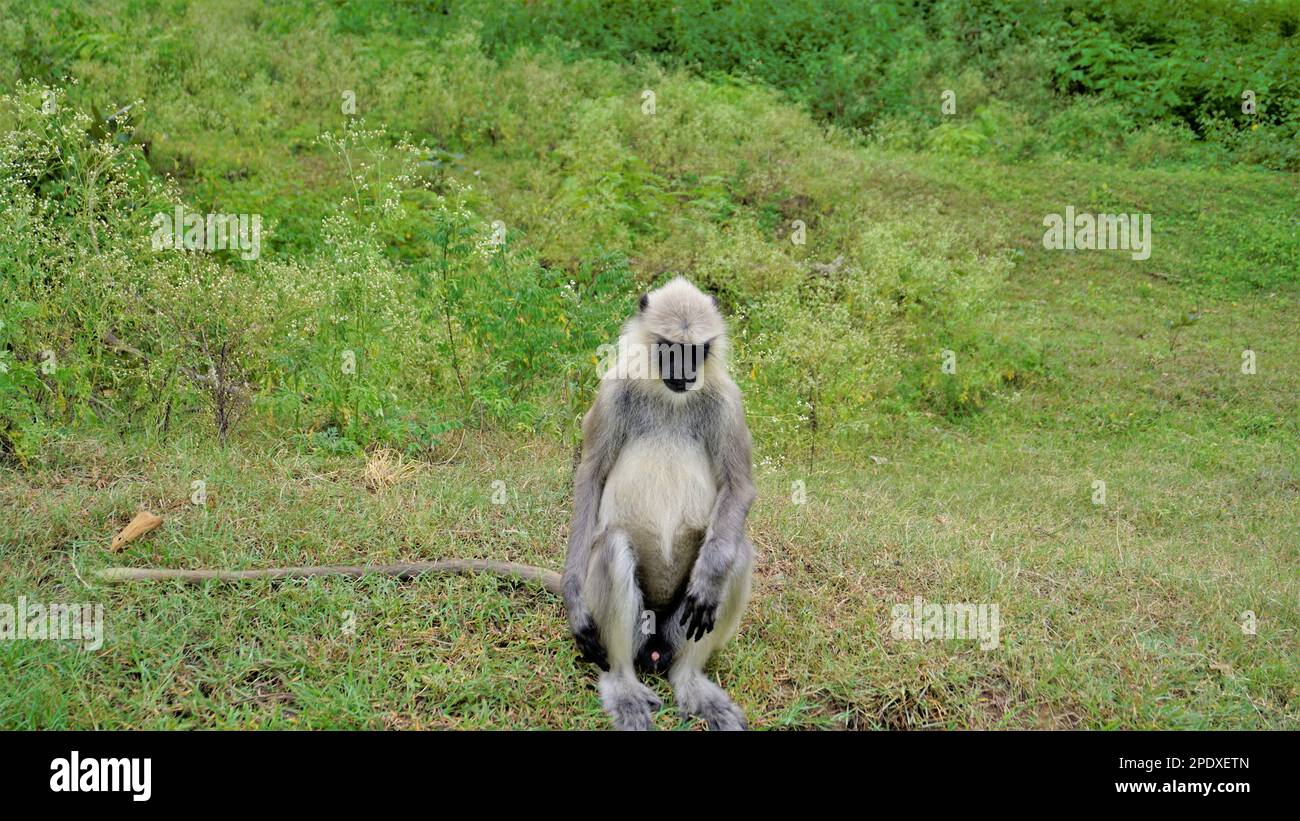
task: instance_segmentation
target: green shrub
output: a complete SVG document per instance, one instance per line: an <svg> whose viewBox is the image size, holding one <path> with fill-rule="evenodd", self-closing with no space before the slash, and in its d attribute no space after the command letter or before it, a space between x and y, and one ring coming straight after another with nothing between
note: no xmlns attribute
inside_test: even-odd
<svg viewBox="0 0 1300 821"><path fill-rule="evenodd" d="M1231 123L1227 133L1265 132L1246 149L1231 152L1236 160L1295 170L1294 144L1300 111L1300 46L1296 41L1300 12L1285 0L1247 4L1208 0L1173 5L1155 0L1132 3L1075 5L1024 0L942 0L932 3L857 3L850 0L748 3L688 3L666 0L631 5L590 0L532 4L469 4L463 14L482 22L482 37L491 54L502 55L545 42L567 56L595 55L629 61L644 57L701 72L754 78L787 92L820 119L898 140L898 119L918 120L924 129L938 127L939 93L956 89L965 113L979 109L985 99L952 78L978 78L1000 102L1033 124L1048 122L1082 102L1083 108L1055 124L1059 144L1061 127L1080 118L1087 127L1110 104L1110 122L1191 128L1200 138L1225 141L1225 132L1210 127L1217 119ZM1241 94L1249 88L1263 101L1254 117L1241 113ZM1079 138L1066 148L1092 158L1092 142ZM960 130L941 138L951 146L973 132Z"/></svg>

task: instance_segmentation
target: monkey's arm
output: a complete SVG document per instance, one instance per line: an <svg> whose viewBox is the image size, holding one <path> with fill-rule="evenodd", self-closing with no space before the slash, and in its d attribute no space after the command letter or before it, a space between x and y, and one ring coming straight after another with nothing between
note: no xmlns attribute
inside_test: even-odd
<svg viewBox="0 0 1300 821"><path fill-rule="evenodd" d="M712 630L723 587L733 565L747 547L744 528L747 515L756 495L751 460L752 442L744 417L743 407L738 396L733 399L734 408L729 411L727 423L717 438L715 456L721 477L708 529L693 567L682 612L681 623L687 625L686 636L698 640Z"/></svg>
<svg viewBox="0 0 1300 821"><path fill-rule="evenodd" d="M606 396L600 394L583 421L583 457L575 474L573 511L568 548L562 580L563 596L570 629L583 657L607 671L608 665L595 623L581 594L588 568L598 515L599 500L617 448L613 432L604 420Z"/></svg>

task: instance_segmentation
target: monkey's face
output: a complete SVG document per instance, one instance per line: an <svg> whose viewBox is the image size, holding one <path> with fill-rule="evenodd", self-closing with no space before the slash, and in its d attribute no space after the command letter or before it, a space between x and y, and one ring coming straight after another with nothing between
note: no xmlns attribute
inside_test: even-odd
<svg viewBox="0 0 1300 821"><path fill-rule="evenodd" d="M655 364L654 370L664 385L672 392L679 393L698 388L702 380L704 367L709 355L711 341L696 344L676 342L660 337L651 345L651 355Z"/></svg>
<svg viewBox="0 0 1300 821"><path fill-rule="evenodd" d="M673 395L682 395L708 384L714 370L721 367L726 346L725 325L715 300L700 291L681 277L642 297L638 314L633 324L635 340L647 351L649 358L648 376Z"/></svg>

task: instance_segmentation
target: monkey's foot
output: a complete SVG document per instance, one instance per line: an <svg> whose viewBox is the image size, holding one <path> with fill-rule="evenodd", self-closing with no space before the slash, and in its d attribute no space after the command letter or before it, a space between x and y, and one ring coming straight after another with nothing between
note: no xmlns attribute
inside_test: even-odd
<svg viewBox="0 0 1300 821"><path fill-rule="evenodd" d="M673 683L677 707L683 718L696 717L704 720L710 730L740 731L748 729L743 713L720 687L707 679L702 673L692 673L677 678Z"/></svg>
<svg viewBox="0 0 1300 821"><path fill-rule="evenodd" d="M648 687L627 674L604 673L600 677L598 686L603 706L613 719L614 727L620 730L649 730L653 728L652 715L663 706L661 699Z"/></svg>

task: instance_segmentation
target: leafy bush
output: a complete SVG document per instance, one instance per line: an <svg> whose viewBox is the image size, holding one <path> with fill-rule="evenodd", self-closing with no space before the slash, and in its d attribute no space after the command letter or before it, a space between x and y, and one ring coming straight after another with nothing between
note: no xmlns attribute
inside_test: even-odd
<svg viewBox="0 0 1300 821"><path fill-rule="evenodd" d="M321 251L291 259L242 260L238 254L153 248L152 218L181 202L178 190L157 180L132 140L97 132L100 120L69 107L63 93L30 83L0 101L7 130L0 151L6 198L0 217L0 263L6 285L0 305L0 442L6 451L26 459L40 425L90 421L166 430L175 415L207 408L223 439L246 409L301 433L298 442L328 450L360 449L378 444L421 450L469 418L514 427L564 429L583 401L589 354L614 331L621 308L607 301L632 296L625 259L607 258L586 266L582 283L508 246L489 245L490 226L468 206L469 192L454 186L440 195L420 173L424 149L354 121L321 137L352 191L321 223ZM568 401L561 407L539 405L538 396L554 396L557 383ZM59 103L46 113L40 103L52 92Z"/></svg>
<svg viewBox="0 0 1300 821"><path fill-rule="evenodd" d="M1112 103L1119 122L1187 126L1199 136L1233 146L1232 157L1277 168L1297 169L1293 148L1300 133L1300 45L1295 41L1300 19L1296 5L1282 1L1245 4L1208 0L1173 5L1155 0L1121 4L1042 3L1035 0L941 0L937 2L856 3L848 0L753 3L687 3L671 0L626 5L595 0L564 0L545 4L471 4L465 14L484 21L481 34L491 53L501 55L546 41L569 56L596 55L628 60L644 57L702 72L755 78L787 92L822 119L873 134L905 117L929 129L939 125L940 93L946 89L957 91L963 117L982 108L983 91L970 92L970 78L980 78L1002 104L1041 124L1086 100L1081 111L1098 113ZM1242 93L1249 89L1262 101L1255 116L1241 112ZM1079 139L1069 149L1083 148L1090 157L1092 144ZM1236 138L1248 134L1250 147L1236 147ZM951 136L969 144L971 136Z"/></svg>
<svg viewBox="0 0 1300 821"><path fill-rule="evenodd" d="M873 130L889 147L1016 159L1044 153L1143 163L1190 159L1295 167L1294 36L1286 9L1264 3L1211 20L1208 0L1178 18L1154 6L1060 10L1009 1L831 5L831 15L810 4L649 4L644 13L593 2L425 9L342 2L327 10L231 3L228 20L173 23L158 10L128 3L122 17L80 10L53 27L40 15L16 14L0 31L11 75L70 71L95 83L21 84L2 106L4 193L0 226L2 399L0 445L27 459L46 430L92 420L164 431L186 415L210 416L223 437L243 418L302 447L350 453L381 445L418 453L461 425L572 434L596 384L595 349L612 339L639 292L680 272L719 295L734 322L736 372L751 390L756 430L800 453L861 443L874 423L918 412L963 418L1043 371L1035 340L1006 339L997 329L995 296L1012 265L998 240L957 236L923 191L902 206L891 191L923 182L859 137ZM181 203L189 210L261 213L266 231L263 258L152 250L148 221ZM1289 238L1281 227L1248 246L1235 237L1220 245L1254 261L1259 288L1285 281ZM106 93L164 101L172 88L203 88L202 105L186 94L156 110L110 104ZM1243 119L1235 87L1248 80L1261 102L1256 117ZM339 110L339 90L355 91L373 128ZM376 52L325 46L362 31L375 38ZM150 31L149 48L132 48L126 25ZM960 352L955 374L939 368L943 350ZM942 90L955 92L955 114L941 112ZM807 244L790 242L796 219L807 228ZM657 95L653 116L641 109L644 89ZM1205 58L1229 48L1241 65ZM1210 253L1202 267L1209 278L1221 267ZM42 110L48 91L59 101L51 115ZM304 48L279 47L290 32Z"/></svg>

